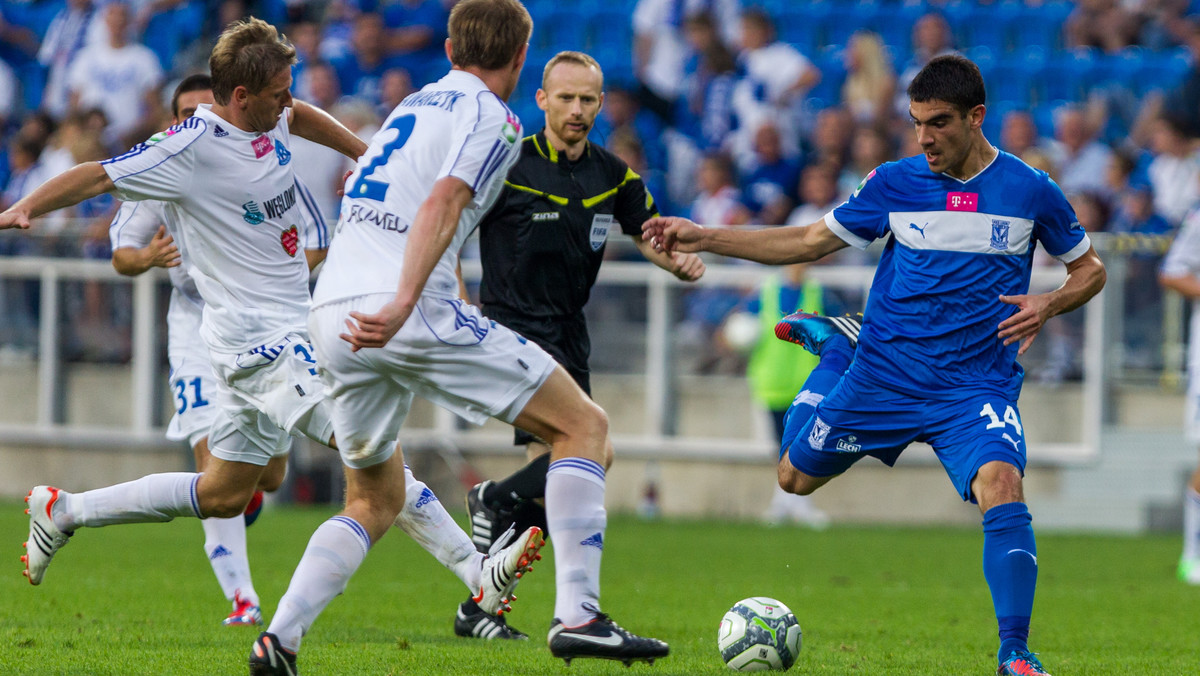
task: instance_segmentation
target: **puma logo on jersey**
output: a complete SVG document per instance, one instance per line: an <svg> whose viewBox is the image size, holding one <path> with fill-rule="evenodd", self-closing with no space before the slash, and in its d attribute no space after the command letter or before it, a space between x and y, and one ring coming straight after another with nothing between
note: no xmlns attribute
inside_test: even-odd
<svg viewBox="0 0 1200 676"><path fill-rule="evenodd" d="M920 233L923 239L925 238L925 228L929 225L926 223L922 226L918 226L914 223L909 224L910 229L914 230Z"/></svg>

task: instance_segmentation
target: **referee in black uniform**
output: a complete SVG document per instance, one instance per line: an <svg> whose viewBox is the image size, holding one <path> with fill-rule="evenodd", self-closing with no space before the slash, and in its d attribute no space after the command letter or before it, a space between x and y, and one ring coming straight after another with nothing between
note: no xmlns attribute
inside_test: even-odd
<svg viewBox="0 0 1200 676"><path fill-rule="evenodd" d="M479 225L482 266L481 305L484 315L543 347L590 396L589 367L590 339L583 311L598 273L610 232L617 230L631 237L645 258L687 282L701 278L705 264L694 254L663 255L641 239L641 224L659 213L642 179L615 155L587 139L603 101L603 76L599 64L586 53L568 51L558 53L546 64L536 103L546 113L543 130L524 139L521 157L508 175L503 193ZM508 525L517 521L545 528L544 509L534 500L543 497L550 447L531 435L517 428L514 443L526 446L531 463L502 481L480 483L467 495L474 542L484 552ZM469 600L459 606L454 629L459 636L486 638L528 638L498 617L488 616Z"/></svg>

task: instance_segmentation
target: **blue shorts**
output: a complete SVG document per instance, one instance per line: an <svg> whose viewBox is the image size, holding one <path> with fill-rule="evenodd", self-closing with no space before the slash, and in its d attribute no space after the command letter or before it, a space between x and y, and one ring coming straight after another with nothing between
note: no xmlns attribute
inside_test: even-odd
<svg viewBox="0 0 1200 676"><path fill-rule="evenodd" d="M796 404L789 410L782 444L793 466L811 477L825 477L840 474L864 456L874 456L891 467L910 443L917 441L930 444L963 500L975 501L969 486L980 467L988 462L999 460L1015 465L1023 474L1026 462L1026 446L1016 401L1011 396L983 390L966 391L955 401L920 398L898 393L855 377L852 369L808 417L794 415ZM811 404L799 410L812 411Z"/></svg>

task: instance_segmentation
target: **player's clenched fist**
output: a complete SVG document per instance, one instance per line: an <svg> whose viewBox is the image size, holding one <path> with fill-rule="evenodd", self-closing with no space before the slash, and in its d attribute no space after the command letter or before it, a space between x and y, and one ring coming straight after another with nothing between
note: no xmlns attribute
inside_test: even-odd
<svg viewBox="0 0 1200 676"><path fill-rule="evenodd" d="M685 253L702 251L701 241L705 229L688 219L680 217L657 217L647 220L643 225L643 238L649 241L657 252L678 252Z"/></svg>
<svg viewBox="0 0 1200 676"><path fill-rule="evenodd" d="M23 212L10 209L0 213L0 230L13 228L28 229L30 226L28 215Z"/></svg>

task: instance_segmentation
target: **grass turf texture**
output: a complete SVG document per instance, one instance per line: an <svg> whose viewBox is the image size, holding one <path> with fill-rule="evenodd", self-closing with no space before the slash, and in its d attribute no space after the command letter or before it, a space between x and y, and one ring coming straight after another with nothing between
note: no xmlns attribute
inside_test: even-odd
<svg viewBox="0 0 1200 676"><path fill-rule="evenodd" d="M731 674L720 660L715 639L720 616L738 599L757 595L775 597L792 607L804 630L804 645L792 674L994 674L996 627L980 566L981 533L970 529L836 527L823 532L719 522L666 521L648 523L617 516L610 518L602 575L604 607L623 627L671 642L671 655L651 666L577 659L569 668L550 657L544 638L553 610L553 545L519 589L512 624L532 635L529 642L488 642L455 638L452 628L455 605L466 597L464 587L397 529L375 547L345 593L329 606L304 641L298 665L302 674L504 674ZM219 626L229 609L203 556L201 528L192 520L81 531L57 556L40 587L30 587L19 571L27 524L21 504L0 505L4 565L0 569L0 674L243 674L256 629ZM1041 568L1032 640L1053 675L1194 674L1200 624L1200 589L1187 587L1173 577L1178 548L1175 536L1119 537L1041 534L1038 539ZM255 581L269 619L314 528L334 510L271 507L248 533Z"/></svg>

